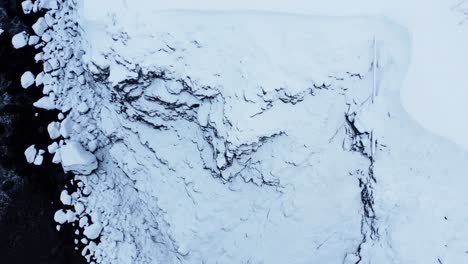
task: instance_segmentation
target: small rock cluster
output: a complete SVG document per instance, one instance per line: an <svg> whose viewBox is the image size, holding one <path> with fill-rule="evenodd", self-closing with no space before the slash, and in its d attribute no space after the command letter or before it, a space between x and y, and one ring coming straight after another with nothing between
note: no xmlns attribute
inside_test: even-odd
<svg viewBox="0 0 468 264"><path fill-rule="evenodd" d="M76 0L39 0L33 1L27 0L22 3L22 7L25 14L44 12L44 16L39 18L33 25L31 32L23 31L13 36L12 41L13 47L17 49L32 46L38 51L34 58L38 62L42 62L43 70L36 74L27 70L21 77L21 86L25 89L41 89L44 96L34 103L35 107L48 110L60 110L56 121L50 123L47 128L51 141L47 149L39 149L33 144L25 150L24 154L28 163L36 165L42 165L46 155L52 155L52 163L61 164L65 172L70 172L76 175L90 175L98 168L98 160L94 154L105 141L96 129L95 120L88 109L95 106L95 95L89 93L89 89L84 89L87 84L84 68L80 60L83 54L79 37L80 31L78 26L75 12ZM75 182L78 191L70 194L65 189L60 197L63 204L70 209L56 211L54 220L59 224L56 229L60 231L60 224L77 222L76 236L82 235L81 243L85 246L82 252L89 262L92 261L90 251L96 244L92 241L99 238L102 228L97 215L90 211L86 210L82 201L89 193L91 189L84 187L83 183Z"/></svg>

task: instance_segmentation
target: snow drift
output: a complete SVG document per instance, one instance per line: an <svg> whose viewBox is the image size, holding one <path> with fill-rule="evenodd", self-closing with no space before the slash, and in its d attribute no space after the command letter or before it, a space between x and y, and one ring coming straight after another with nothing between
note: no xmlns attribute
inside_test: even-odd
<svg viewBox="0 0 468 264"><path fill-rule="evenodd" d="M468 258L464 248L468 229L462 227L467 218L464 188L467 154L431 135L412 123L399 104L399 89L408 67L410 37L404 28L384 18L355 17L337 18L262 12L145 11L114 6L91 10L67 1L46 13L55 18L40 29L42 37L52 35L39 58L44 61L44 72L36 76L35 82L43 83L45 97L35 104L41 108L62 110L59 123L51 123L49 132L55 141L50 147L55 162L61 162L65 170L74 172L77 190L63 195L64 210L57 211L55 219L59 224L75 223L83 245L82 253L90 262L111 263L394 263L463 262ZM31 159L33 148L26 155Z"/></svg>

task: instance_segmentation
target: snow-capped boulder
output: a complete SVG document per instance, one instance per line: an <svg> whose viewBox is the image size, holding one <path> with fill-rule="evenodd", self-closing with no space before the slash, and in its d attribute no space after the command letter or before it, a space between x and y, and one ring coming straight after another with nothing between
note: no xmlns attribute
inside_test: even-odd
<svg viewBox="0 0 468 264"><path fill-rule="evenodd" d="M58 210L54 215L54 221L60 224L64 224L67 220L67 216L65 211L63 210Z"/></svg>
<svg viewBox="0 0 468 264"><path fill-rule="evenodd" d="M34 165L40 166L41 165L42 165L44 158L43 156L45 152L45 150L40 149L37 154L34 160Z"/></svg>
<svg viewBox="0 0 468 264"><path fill-rule="evenodd" d="M60 195L60 202L61 200L62 204L67 205L71 205L72 203L72 198L69 194L67 190L63 190Z"/></svg>
<svg viewBox="0 0 468 264"><path fill-rule="evenodd" d="M42 36L44 32L45 32L48 27L48 26L44 18L42 17L40 18L39 18L35 24L33 24L32 28L34 31L38 36Z"/></svg>
<svg viewBox="0 0 468 264"><path fill-rule="evenodd" d="M66 118L61 122L60 127L60 134L65 138L71 137L70 136L73 131L73 126L74 122L69 118Z"/></svg>
<svg viewBox="0 0 468 264"><path fill-rule="evenodd" d="M39 43L40 38L38 36L32 35L34 36L30 36L29 39L28 44L29 46L33 46L37 44L38 43Z"/></svg>
<svg viewBox="0 0 468 264"><path fill-rule="evenodd" d="M72 141L68 141L67 144L60 147L61 161L62 159L62 166L65 171L79 174L88 175L97 168L97 160L95 156L90 152L85 149L80 143Z"/></svg>
<svg viewBox="0 0 468 264"><path fill-rule="evenodd" d="M88 238L90 239L94 239L98 238L102 230L102 225L99 223L95 223L90 225L86 227L85 227L84 231L84 235Z"/></svg>
<svg viewBox="0 0 468 264"><path fill-rule="evenodd" d="M60 123L58 122L52 122L47 126L47 130L49 135L52 140L57 139L59 136L60 138Z"/></svg>
<svg viewBox="0 0 468 264"><path fill-rule="evenodd" d="M24 153L27 161L29 163L33 163L35 159L37 153L37 149L36 149L35 145L32 145L26 149Z"/></svg>
<svg viewBox="0 0 468 264"><path fill-rule="evenodd" d="M24 31L21 32L17 34L12 37L12 43L14 48L17 49L25 47L28 43L28 38L29 38L28 34Z"/></svg>
<svg viewBox="0 0 468 264"><path fill-rule="evenodd" d="M22 9L24 13L25 14L30 14L33 8L33 4L32 1L26 0L28 1L24 1L21 3Z"/></svg>
<svg viewBox="0 0 468 264"><path fill-rule="evenodd" d="M48 146L48 152L51 154L57 153L56 152L59 146L57 142L54 142Z"/></svg>
<svg viewBox="0 0 468 264"><path fill-rule="evenodd" d="M41 98L33 104L35 107L44 109L48 110L52 110L56 108L55 103L52 97L50 96L45 96Z"/></svg>
<svg viewBox="0 0 468 264"><path fill-rule="evenodd" d="M21 84L24 89L26 89L28 88L35 83L35 77L30 71L26 71L21 77Z"/></svg>

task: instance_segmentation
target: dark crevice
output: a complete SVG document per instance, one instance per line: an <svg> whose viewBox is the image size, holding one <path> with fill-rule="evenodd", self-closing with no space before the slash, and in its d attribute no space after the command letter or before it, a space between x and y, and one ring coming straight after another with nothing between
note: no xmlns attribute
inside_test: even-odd
<svg viewBox="0 0 468 264"><path fill-rule="evenodd" d="M372 144L375 144L372 138L370 131L359 131L355 124L356 112L345 113L346 132L350 140L349 149L351 151L360 153L363 157L369 161L369 167L364 170L358 170L350 175L357 177L361 193L360 192L362 208L361 228L362 239L354 253L356 260L355 264L361 263L363 259L362 252L363 245L371 241L379 241L379 231L377 223L378 219L375 212L374 207L373 187L377 182L374 172L374 162L375 162L372 151Z"/></svg>

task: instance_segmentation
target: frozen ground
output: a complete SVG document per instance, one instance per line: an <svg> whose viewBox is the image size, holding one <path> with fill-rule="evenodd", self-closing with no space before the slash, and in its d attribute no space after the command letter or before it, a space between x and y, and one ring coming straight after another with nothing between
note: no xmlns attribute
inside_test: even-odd
<svg viewBox="0 0 468 264"><path fill-rule="evenodd" d="M60 197L65 208L54 215L59 224L74 223L87 260L99 263L452 263L465 263L468 259L467 198L464 194L467 155L460 147L436 137L412 121L400 104L400 90L413 91L417 87L419 102L426 101L422 95L451 82L462 86L467 80L451 79L462 67L455 67L450 71L438 64L427 64L427 55L431 54L435 61L457 63L457 59L450 57L458 48L457 30L462 17L450 5L438 3L409 6L421 8L420 17L396 11L397 4L357 3L352 7L340 6L349 14L364 13L368 16L329 17L323 14L341 15L345 13L327 7L297 2L283 10L280 3L270 2L268 9L296 12L300 14L260 11L221 11L212 9L256 9L260 1L247 5L241 2L221 4L200 1L196 8L187 2L160 3L152 1L82 1L55 6L49 1L41 1L49 10L44 21L38 21L35 32L47 43L38 59L44 61L44 72L37 75L36 84L44 84L44 97L34 104L40 108L61 110L64 115L50 125L49 133L55 141L48 150L65 170L75 172L76 190L65 189ZM447 57L432 55L441 42L426 42L429 32L438 32L447 43ZM423 104L409 103L413 109L425 109ZM440 123L418 119L429 127ZM174 7L194 10L165 10ZM209 4L211 11L203 11Z"/></svg>
<svg viewBox="0 0 468 264"><path fill-rule="evenodd" d="M468 126L459 121L465 118L464 113L468 112L468 106L464 100L468 95L465 87L468 85L464 70L467 66L468 50L466 50L468 29L463 23L466 19L466 0L414 0L410 1L400 0L389 1L383 0L359 0L355 1L337 0L324 1L318 0L293 0L289 1L275 0L229 0L225 1L207 0L194 1L188 0L160 1L139 0L144 10L159 9L229 10L256 10L297 13L326 16L384 16L407 28L412 40L411 65L409 69L408 76L402 88L402 100L405 108L420 125L461 145L468 149ZM116 5L116 1L104 0L98 3L84 0L85 14L91 19L99 17L106 13L99 10L132 9L133 2L122 0ZM141 17L151 13L135 8Z"/></svg>

